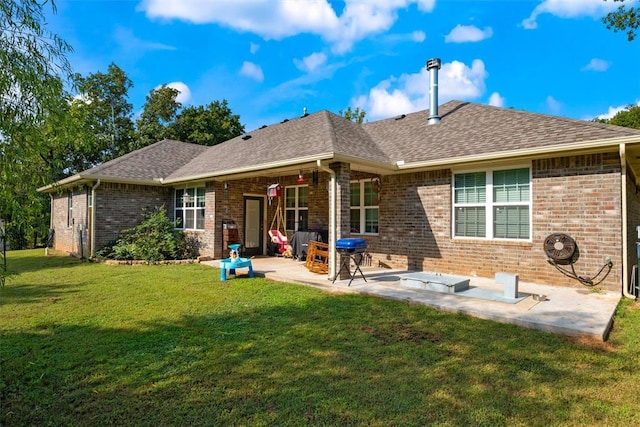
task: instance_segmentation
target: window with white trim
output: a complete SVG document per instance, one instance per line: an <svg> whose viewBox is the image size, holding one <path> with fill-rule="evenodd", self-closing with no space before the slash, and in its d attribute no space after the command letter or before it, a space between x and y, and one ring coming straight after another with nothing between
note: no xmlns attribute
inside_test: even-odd
<svg viewBox="0 0 640 427"><path fill-rule="evenodd" d="M291 186L285 187L285 214L286 230L290 232L308 230L308 212L309 190L308 184L301 186Z"/></svg>
<svg viewBox="0 0 640 427"><path fill-rule="evenodd" d="M379 203L378 182L373 180L369 180L352 181L350 185L350 198L351 202L350 219L350 232L356 234L379 234Z"/></svg>
<svg viewBox="0 0 640 427"><path fill-rule="evenodd" d="M461 237L529 240L531 235L531 220L532 204L530 167L455 174L453 190L453 232L455 237Z"/></svg>
<svg viewBox="0 0 640 427"><path fill-rule="evenodd" d="M193 187L195 188L175 189L174 209L176 222L176 228L187 230L204 230L205 216L205 187Z"/></svg>
<svg viewBox="0 0 640 427"><path fill-rule="evenodd" d="M68 193L67 198L68 202L67 217L67 225L68 227L72 227L74 223L73 212L73 193L72 191Z"/></svg>

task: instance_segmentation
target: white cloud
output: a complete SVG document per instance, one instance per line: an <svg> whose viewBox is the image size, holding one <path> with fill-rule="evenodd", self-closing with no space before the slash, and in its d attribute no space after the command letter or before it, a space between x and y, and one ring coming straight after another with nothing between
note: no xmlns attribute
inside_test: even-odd
<svg viewBox="0 0 640 427"><path fill-rule="evenodd" d="M297 59L294 59L294 63L299 70L306 72L311 72L315 71L318 67L322 65L326 62L327 58L326 54L318 52L305 57L301 60Z"/></svg>
<svg viewBox="0 0 640 427"><path fill-rule="evenodd" d="M419 43L423 42L426 38L426 34L422 31L418 31L420 30L416 31L413 31L412 36L412 40L418 43Z"/></svg>
<svg viewBox="0 0 640 427"><path fill-rule="evenodd" d="M250 78L259 82L263 82L264 78L263 72L260 66L248 61L244 61L240 70L240 74Z"/></svg>
<svg viewBox="0 0 640 427"><path fill-rule="evenodd" d="M477 27L472 25L468 26L459 24L447 35L445 37L445 42L451 43L477 42L489 38L493 35L493 31L491 27L487 27L482 30Z"/></svg>
<svg viewBox="0 0 640 427"><path fill-rule="evenodd" d="M259 50L260 46L258 44L251 42L250 45L250 53L253 54L254 54Z"/></svg>
<svg viewBox="0 0 640 427"><path fill-rule="evenodd" d="M490 95L489 100L489 105L499 107L504 107L506 99L497 92L495 92Z"/></svg>
<svg viewBox="0 0 640 427"><path fill-rule="evenodd" d="M547 96L546 100L546 104L549 111L553 114L559 114L562 109L562 105L561 103L551 96Z"/></svg>
<svg viewBox="0 0 640 427"><path fill-rule="evenodd" d="M248 0L244 1L228 0L205 1L199 0L142 0L138 7L150 19L177 19L199 24L213 23L230 27L237 30L257 34L266 39L279 39L303 33L316 34L333 44L333 52L344 53L350 50L354 43L371 35L383 32L391 28L397 19L397 11L415 4L420 12L432 12L436 0L345 0L342 15L338 16L329 0L300 1L278 0Z"/></svg>
<svg viewBox="0 0 640 427"><path fill-rule="evenodd" d="M608 12L619 6L613 1L593 0L544 0L533 10L530 16L522 21L521 24L525 29L533 29L537 28L537 17L543 14L550 14L560 18L575 18L588 16L589 17L599 18Z"/></svg>
<svg viewBox="0 0 640 427"><path fill-rule="evenodd" d="M114 34L114 39L121 47L124 51L135 51L170 50L175 50L175 47L163 43L147 41L136 37L130 29L122 27L116 27Z"/></svg>
<svg viewBox="0 0 640 427"><path fill-rule="evenodd" d="M597 116L598 119L606 119L606 120L610 119L620 112L624 111L629 109L629 105L626 105L622 106L616 106L618 107L609 106L607 113ZM640 107L640 101L637 101L635 105Z"/></svg>
<svg viewBox="0 0 640 427"><path fill-rule="evenodd" d="M597 58L593 58L587 65L581 68L581 71L590 71L603 72L607 70L611 64L607 61L602 59Z"/></svg>
<svg viewBox="0 0 640 427"><path fill-rule="evenodd" d="M410 74L402 74L399 78L391 77L378 83L369 93L358 98L354 101L355 105L365 109L371 119L385 118L395 115L412 112L427 108L429 103L429 72L423 67L419 72ZM453 99L476 99L485 93L485 81L488 76L483 61L476 58L469 67L458 60L443 64L439 74L439 105Z"/></svg>
<svg viewBox="0 0 640 427"><path fill-rule="evenodd" d="M185 83L181 82L172 82L165 85L172 88L179 92L176 98L176 101L184 105L191 100L191 91L189 87ZM160 88L162 86L158 86L154 89Z"/></svg>

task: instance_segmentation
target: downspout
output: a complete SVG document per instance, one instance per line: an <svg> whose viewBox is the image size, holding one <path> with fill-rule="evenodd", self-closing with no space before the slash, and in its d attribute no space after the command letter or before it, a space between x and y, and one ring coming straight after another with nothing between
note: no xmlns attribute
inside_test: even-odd
<svg viewBox="0 0 640 427"><path fill-rule="evenodd" d="M330 201L329 224L329 274L328 279L333 280L336 274L336 270L337 260L335 246L337 229L336 231L337 221L336 204L337 193L336 174L334 170L322 164L322 160L317 160L317 165L319 169L330 174L330 186L331 194Z"/></svg>
<svg viewBox="0 0 640 427"><path fill-rule="evenodd" d="M95 221L96 215L96 200L95 191L102 181L99 178L91 189L92 206L91 209L91 228L90 233L91 239L90 258L93 258L95 254L95 229L96 225Z"/></svg>
<svg viewBox="0 0 640 427"><path fill-rule="evenodd" d="M619 152L621 163L621 188L622 210L622 253L623 251L622 262L623 277L622 284L622 292L625 297L635 299L634 295L629 293L628 288L629 278L628 265L628 240L627 229L628 225L627 208L627 193L626 154L626 146L622 142L619 146Z"/></svg>

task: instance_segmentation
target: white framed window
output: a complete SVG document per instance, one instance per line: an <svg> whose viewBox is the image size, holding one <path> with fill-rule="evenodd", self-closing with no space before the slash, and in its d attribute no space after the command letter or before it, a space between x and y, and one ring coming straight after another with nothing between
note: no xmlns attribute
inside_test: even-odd
<svg viewBox="0 0 640 427"><path fill-rule="evenodd" d="M350 182L350 198L351 202L350 215L350 232L356 234L379 234L379 202L378 181L369 179Z"/></svg>
<svg viewBox="0 0 640 427"><path fill-rule="evenodd" d="M472 238L530 240L531 234L532 201L531 192L531 174L529 166L509 169L500 169L454 174L453 193L453 236Z"/></svg>
<svg viewBox="0 0 640 427"><path fill-rule="evenodd" d="M72 191L68 193L67 198L68 203L67 212L67 225L68 227L72 227L74 223L73 212L73 193Z"/></svg>
<svg viewBox="0 0 640 427"><path fill-rule="evenodd" d="M300 185L298 186L289 186L285 187L285 219L287 231L293 232L297 231L308 230L308 215L309 189L308 185Z"/></svg>
<svg viewBox="0 0 640 427"><path fill-rule="evenodd" d="M177 223L176 228L187 230L204 230L205 216L205 187L193 187L195 188L175 189L174 210Z"/></svg>

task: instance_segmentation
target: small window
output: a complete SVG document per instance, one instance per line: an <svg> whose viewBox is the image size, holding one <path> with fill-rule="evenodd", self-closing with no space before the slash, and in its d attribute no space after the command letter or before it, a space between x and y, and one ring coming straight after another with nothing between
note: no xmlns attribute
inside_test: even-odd
<svg viewBox="0 0 640 427"><path fill-rule="evenodd" d="M68 203L67 218L67 223L68 227L72 227L74 223L73 212L73 192L69 192L67 198Z"/></svg>
<svg viewBox="0 0 640 427"><path fill-rule="evenodd" d="M205 222L205 187L195 187L197 188L175 189L174 209L176 222L176 228L187 230L204 230Z"/></svg>
<svg viewBox="0 0 640 427"><path fill-rule="evenodd" d="M309 187L306 185L302 186L289 186L285 188L285 214L286 230L290 232L308 230L308 216L309 194Z"/></svg>
<svg viewBox="0 0 640 427"><path fill-rule="evenodd" d="M350 199L351 203L350 220L350 232L356 234L379 234L379 199L378 186L376 181L368 180L355 181L350 183Z"/></svg>

